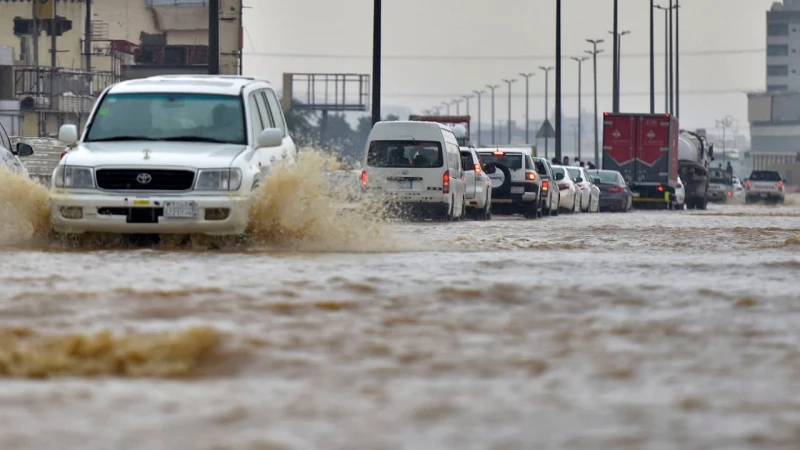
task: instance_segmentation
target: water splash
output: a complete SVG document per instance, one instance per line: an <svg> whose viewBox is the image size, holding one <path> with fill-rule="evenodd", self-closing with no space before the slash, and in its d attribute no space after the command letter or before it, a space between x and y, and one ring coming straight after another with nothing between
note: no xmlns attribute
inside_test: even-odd
<svg viewBox="0 0 800 450"><path fill-rule="evenodd" d="M43 239L47 239L50 235L49 208L48 190L42 185L0 167L0 246L10 246Z"/></svg>

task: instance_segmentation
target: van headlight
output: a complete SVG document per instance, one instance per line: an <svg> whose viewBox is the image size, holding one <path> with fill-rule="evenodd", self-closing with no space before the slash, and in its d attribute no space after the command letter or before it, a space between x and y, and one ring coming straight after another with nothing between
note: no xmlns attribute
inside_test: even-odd
<svg viewBox="0 0 800 450"><path fill-rule="evenodd" d="M242 182L242 173L240 169L234 168L229 169L205 169L199 171L195 189L198 190L234 191L240 189Z"/></svg>
<svg viewBox="0 0 800 450"><path fill-rule="evenodd" d="M87 189L91 189L95 188L95 180L93 168L75 166L61 165L57 167L54 179L54 183L55 187L62 188Z"/></svg>

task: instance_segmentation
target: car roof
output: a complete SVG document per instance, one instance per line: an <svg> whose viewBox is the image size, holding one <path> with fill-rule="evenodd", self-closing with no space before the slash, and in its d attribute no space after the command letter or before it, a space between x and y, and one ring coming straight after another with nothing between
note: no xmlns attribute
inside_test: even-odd
<svg viewBox="0 0 800 450"><path fill-rule="evenodd" d="M196 93L238 96L244 88L252 84L261 84L271 88L270 83L266 80L253 77L214 75L161 75L146 78L123 81L112 86L109 92L114 94L129 93L164 92Z"/></svg>
<svg viewBox="0 0 800 450"><path fill-rule="evenodd" d="M523 154L527 154L524 150L516 149L501 149L503 148L493 150L490 148L483 148L478 150L476 150L480 153L494 153L495 151L499 151L504 153Z"/></svg>

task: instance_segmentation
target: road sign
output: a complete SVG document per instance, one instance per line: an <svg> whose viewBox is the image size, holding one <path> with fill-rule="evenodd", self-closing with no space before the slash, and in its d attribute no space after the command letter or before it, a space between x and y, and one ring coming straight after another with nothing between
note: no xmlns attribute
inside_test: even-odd
<svg viewBox="0 0 800 450"><path fill-rule="evenodd" d="M536 135L536 139L543 138L555 138L555 131L549 120L546 119L538 131Z"/></svg>

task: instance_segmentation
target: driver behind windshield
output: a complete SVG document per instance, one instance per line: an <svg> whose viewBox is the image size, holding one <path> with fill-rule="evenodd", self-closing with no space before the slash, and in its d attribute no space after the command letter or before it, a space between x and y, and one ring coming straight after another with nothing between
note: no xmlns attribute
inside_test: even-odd
<svg viewBox="0 0 800 450"><path fill-rule="evenodd" d="M226 142L244 142L243 128L239 119L241 114L240 110L234 106L230 105L220 104L215 107L212 111L212 115L214 138Z"/></svg>

